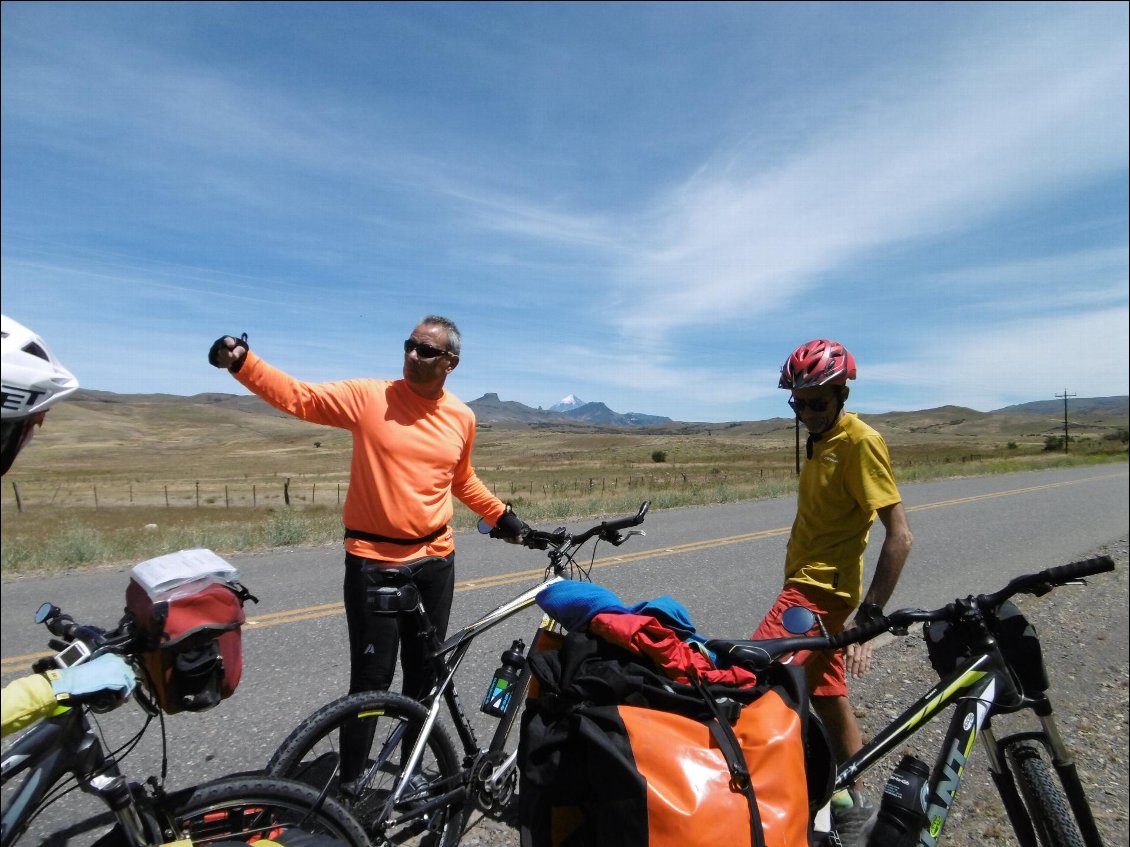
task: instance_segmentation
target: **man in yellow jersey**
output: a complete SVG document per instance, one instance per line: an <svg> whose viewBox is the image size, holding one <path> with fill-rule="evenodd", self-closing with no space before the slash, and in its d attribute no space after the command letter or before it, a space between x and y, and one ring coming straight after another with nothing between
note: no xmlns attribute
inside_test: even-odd
<svg viewBox="0 0 1130 847"><path fill-rule="evenodd" d="M404 673L403 692L416 700L428 692L433 683L423 640L415 636L414 619L369 613L366 587L383 573L395 568L412 580L441 639L447 634L454 584L453 495L496 527L493 535L517 541L527 528L478 478L471 463L476 424L473 412L443 386L460 361L461 335L453 321L433 314L423 318L403 343L402 378L394 380L358 379L316 384L301 382L276 369L250 350L246 337L220 337L208 352L211 365L228 369L241 384L273 406L303 420L350 430L353 440L349 487L343 510L345 558L344 598L351 653L350 693L388 689L394 677L398 644Z"/></svg>
<svg viewBox="0 0 1130 847"><path fill-rule="evenodd" d="M781 622L783 612L793 606L804 606L820 614L830 634L880 616L896 585L913 542L901 496L893 478L887 445L877 432L844 408L849 392L847 381L857 377L855 358L837 341L818 339L796 348L782 368L779 387L791 391L789 404L808 431L807 458L799 480L796 515L787 547L784 589L752 638L770 638L788 635ZM861 733L847 697L846 672L857 678L870 668L871 645L851 645L843 652L798 654L796 661L803 662L816 711L827 728L838 760L843 761L863 747ZM831 808L844 847L863 846L875 809L854 786L834 796ZM876 515L886 531L870 586L863 592L864 553Z"/></svg>

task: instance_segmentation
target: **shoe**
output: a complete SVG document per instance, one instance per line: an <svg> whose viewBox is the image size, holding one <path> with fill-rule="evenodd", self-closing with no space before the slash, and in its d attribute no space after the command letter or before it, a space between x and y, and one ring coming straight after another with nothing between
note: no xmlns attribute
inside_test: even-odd
<svg viewBox="0 0 1130 847"><path fill-rule="evenodd" d="M364 788L364 782L363 778L358 778L353 780L341 781L339 785L340 794L345 801L350 804L357 802Z"/></svg>
<svg viewBox="0 0 1130 847"><path fill-rule="evenodd" d="M835 829L842 847L866 847L868 838L874 826L877 814L877 807L868 801L855 787L837 793L832 800L832 816Z"/></svg>

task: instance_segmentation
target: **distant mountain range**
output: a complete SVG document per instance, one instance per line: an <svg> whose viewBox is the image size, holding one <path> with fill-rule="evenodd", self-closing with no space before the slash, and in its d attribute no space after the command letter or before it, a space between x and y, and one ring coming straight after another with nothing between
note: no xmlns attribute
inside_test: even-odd
<svg viewBox="0 0 1130 847"><path fill-rule="evenodd" d="M1068 415L1075 413L1117 413L1126 414L1128 406L1128 397L1124 395L1098 398L1080 398L1072 397L1068 399ZM1047 415L1062 415L1064 411L1064 400L1045 400L1004 407L993 412Z"/></svg>
<svg viewBox="0 0 1130 847"><path fill-rule="evenodd" d="M547 410L539 408L535 409L515 401L502 401L496 393L488 393L468 404L480 422L493 423L559 423L574 422L605 426L641 426L671 423L671 418L634 412L616 413L601 402L585 402L573 395L568 396Z"/></svg>
<svg viewBox="0 0 1130 847"><path fill-rule="evenodd" d="M676 423L669 418L635 412L617 413L601 402L586 402L571 393L549 409L533 408L516 401L502 401L496 393L489 393L467 404L475 411L477 419L483 423L527 423L547 424L573 422L603 426L626 426L635 427ZM1126 416L1130 407L1130 397L1069 398L1069 415L1105 415ZM986 413L953 407L969 417L998 414L1014 414L1048 416L1063 416L1063 401L1047 400L1009 406ZM885 413L895 418L917 413Z"/></svg>
<svg viewBox="0 0 1130 847"><path fill-rule="evenodd" d="M723 427L758 422L733 422L729 424L700 424L692 422L678 422L666 417L633 412L617 413L601 402L586 402L571 394L549 409L534 408L516 401L502 401L496 393L489 393L469 403L480 423L550 425L632 427L672 425ZM902 426L904 421L913 421L913 429L956 429L962 426L983 426L987 416L1002 415L1040 416L1052 419L1063 419L1063 400L1044 400L1005 407L987 413L955 406L909 412L893 412L866 415L868 420ZM163 394L121 394L80 388L74 395L75 400L109 407L160 404L213 406L247 412L279 413L254 396L211 393L190 396ZM1112 421L1124 420L1130 411L1130 396L1069 399L1068 414L1073 421L1086 419Z"/></svg>

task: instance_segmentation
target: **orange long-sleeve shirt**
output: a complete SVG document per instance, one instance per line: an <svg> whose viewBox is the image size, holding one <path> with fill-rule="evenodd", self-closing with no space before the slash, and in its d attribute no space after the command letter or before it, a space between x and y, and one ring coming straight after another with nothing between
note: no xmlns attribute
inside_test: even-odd
<svg viewBox="0 0 1130 847"><path fill-rule="evenodd" d="M415 393L404 380L357 379L315 384L297 381L249 351L235 379L271 405L302 420L349 430L353 438L349 488L342 513L346 528L397 539L422 538L446 526L446 531L431 542L410 546L346 538L345 550L361 557L399 563L427 556L445 556L454 551L454 537L449 525L453 514L452 494L475 512L494 524L506 507L478 478L471 463L476 424L472 410L447 390L435 401Z"/></svg>

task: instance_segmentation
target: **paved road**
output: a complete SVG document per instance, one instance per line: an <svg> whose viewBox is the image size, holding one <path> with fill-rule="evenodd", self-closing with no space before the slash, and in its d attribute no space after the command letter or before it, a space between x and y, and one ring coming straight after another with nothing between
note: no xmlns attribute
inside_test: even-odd
<svg viewBox="0 0 1130 847"><path fill-rule="evenodd" d="M344 623L340 608L341 552L322 548L232 557L261 604L249 608L243 683L235 696L210 713L169 717L170 785L176 787L233 771L261 766L288 731L313 709L345 691ZM1015 574L1069 561L1128 532L1128 473L1125 465L1101 466L903 485L916 544L892 605L935 606L963 594L994 589ZM647 535L619 548L598 548L594 578L630 602L669 593L687 606L700 631L717 636L746 636L777 591L793 502L787 499L651 512L644 526ZM29 622L39 602L50 600L80 619L110 625L123 604L126 569L112 569L45 580L23 579L4 583L1 626L4 682L22 670L45 645L44 633ZM539 579L542 562L535 553L470 534L458 542L458 589L453 625L465 624ZM471 653L461 673L465 702L472 704L510 639L531 635L536 617L528 612L482 638L482 649ZM100 810L89 798L79 796L53 809L23 843L86 844L89 834L65 835L56 832ZM134 775L159 772L159 734L153 726L127 764ZM108 735L119 738L140 725L140 713L130 706L103 718Z"/></svg>

